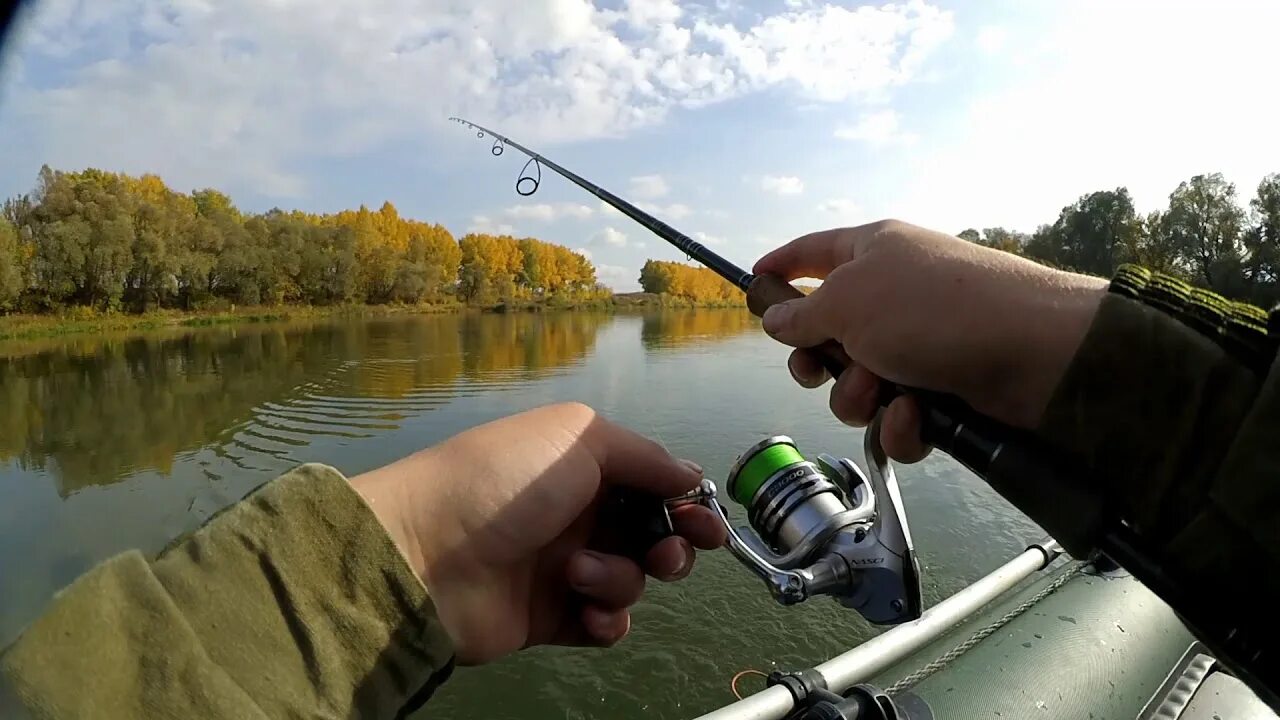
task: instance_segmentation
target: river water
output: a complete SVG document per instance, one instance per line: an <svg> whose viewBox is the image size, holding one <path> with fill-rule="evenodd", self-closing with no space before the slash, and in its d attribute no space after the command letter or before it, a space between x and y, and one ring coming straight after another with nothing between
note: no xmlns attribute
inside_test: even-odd
<svg viewBox="0 0 1280 720"><path fill-rule="evenodd" d="M786 349L769 339L745 310L689 310L627 315L573 313L421 316L252 325L110 337L0 343L0 647L11 641L61 587L98 562L129 547L152 552L255 487L301 462L326 462L351 475L384 464L476 424L543 404L576 399L701 464L719 482L739 453L768 434L791 434L806 454L839 453L861 462L861 431L842 426L828 414L826 392L799 389L785 371ZM650 583L646 597L633 613L633 633L614 650L546 648L530 651L485 668L461 669L427 706L424 716L499 719L691 717L730 701L729 679L739 670L809 667L878 633L853 612L822 598L784 609L724 551L701 554L693 576L679 584ZM951 460L941 455L897 470L922 565L926 606L989 571L1039 536L1038 528Z"/></svg>

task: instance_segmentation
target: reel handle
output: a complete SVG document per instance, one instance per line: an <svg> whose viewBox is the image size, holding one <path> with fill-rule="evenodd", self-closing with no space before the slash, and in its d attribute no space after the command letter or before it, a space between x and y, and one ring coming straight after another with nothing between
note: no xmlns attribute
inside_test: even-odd
<svg viewBox="0 0 1280 720"><path fill-rule="evenodd" d="M597 512L597 536L594 550L630 558L642 566L649 550L660 541L675 534L665 498L626 486L611 486L606 489Z"/></svg>

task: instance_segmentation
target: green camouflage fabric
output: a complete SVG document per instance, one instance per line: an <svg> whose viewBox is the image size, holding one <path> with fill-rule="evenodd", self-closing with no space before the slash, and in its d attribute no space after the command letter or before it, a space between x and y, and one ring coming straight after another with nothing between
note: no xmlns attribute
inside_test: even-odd
<svg viewBox="0 0 1280 720"><path fill-rule="evenodd" d="M172 544L151 562L137 551L122 553L94 568L57 595L48 609L0 657L10 688L36 718L396 718L418 707L453 669L453 649L424 587L368 507L336 469L308 463L268 483Z"/></svg>

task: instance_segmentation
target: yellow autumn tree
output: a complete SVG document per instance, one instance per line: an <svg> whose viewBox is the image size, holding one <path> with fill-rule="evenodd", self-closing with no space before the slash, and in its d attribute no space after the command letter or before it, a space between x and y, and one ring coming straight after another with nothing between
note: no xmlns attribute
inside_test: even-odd
<svg viewBox="0 0 1280 720"><path fill-rule="evenodd" d="M739 289L709 269L666 261L648 260L642 268L640 278L642 289L646 292L674 297L697 304L718 305L742 305L745 301L743 295Z"/></svg>
<svg viewBox="0 0 1280 720"><path fill-rule="evenodd" d="M461 268L459 276L459 295L468 302L479 304L487 304L521 298L518 281L524 270L524 257L518 241L509 235L497 236L479 233L465 235L459 242L461 253Z"/></svg>

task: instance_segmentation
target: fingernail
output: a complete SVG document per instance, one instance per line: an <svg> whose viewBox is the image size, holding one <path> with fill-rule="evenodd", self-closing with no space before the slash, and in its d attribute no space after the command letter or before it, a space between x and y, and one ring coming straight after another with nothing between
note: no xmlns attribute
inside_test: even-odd
<svg viewBox="0 0 1280 720"><path fill-rule="evenodd" d="M691 460L685 459L679 459L677 461L698 475L702 475L704 471L702 467L697 463Z"/></svg>
<svg viewBox="0 0 1280 720"><path fill-rule="evenodd" d="M588 551L579 552L573 559L570 570L574 583L583 586L591 586L598 585L604 582L606 572L604 564L598 557Z"/></svg>
<svg viewBox="0 0 1280 720"><path fill-rule="evenodd" d="M689 567L690 557L690 548L683 546L682 549L683 550L679 564L674 569L668 579L675 580L682 579L685 575Z"/></svg>
<svg viewBox="0 0 1280 720"><path fill-rule="evenodd" d="M797 370L795 363L798 362L798 357L794 354L788 358L787 365L789 372L795 381L802 386L807 388L815 386L816 382L816 378L806 376Z"/></svg>
<svg viewBox="0 0 1280 720"><path fill-rule="evenodd" d="M788 303L779 303L768 308L762 318L763 329L768 333L773 334L780 330L790 317L792 310Z"/></svg>

